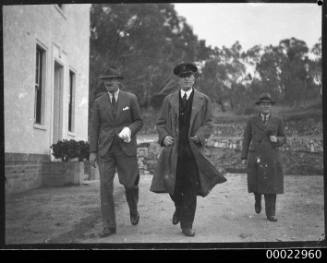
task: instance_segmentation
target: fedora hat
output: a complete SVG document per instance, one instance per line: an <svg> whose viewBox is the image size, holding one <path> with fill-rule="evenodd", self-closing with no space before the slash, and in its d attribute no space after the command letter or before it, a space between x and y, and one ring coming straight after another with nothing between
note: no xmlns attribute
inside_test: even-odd
<svg viewBox="0 0 327 263"><path fill-rule="evenodd" d="M275 104L275 101L274 101L269 93L263 93L259 96L258 100L254 103L257 105L258 105L264 102L268 102L272 104L272 105Z"/></svg>
<svg viewBox="0 0 327 263"><path fill-rule="evenodd" d="M173 73L178 76L181 76L191 74L196 74L198 71L197 66L193 63L184 62L179 64L174 68Z"/></svg>
<svg viewBox="0 0 327 263"><path fill-rule="evenodd" d="M118 69L111 67L110 67L104 71L99 77L99 79L106 80L114 80L112 79L122 80L123 78L122 74L121 73Z"/></svg>

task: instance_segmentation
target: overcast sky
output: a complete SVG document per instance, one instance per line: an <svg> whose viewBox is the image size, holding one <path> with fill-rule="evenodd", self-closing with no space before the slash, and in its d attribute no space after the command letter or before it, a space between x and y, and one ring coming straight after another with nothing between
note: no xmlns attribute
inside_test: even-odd
<svg viewBox="0 0 327 263"><path fill-rule="evenodd" d="M223 45L229 47L238 40L241 44L244 50L252 47L257 44L266 45L272 44L277 45L281 39L294 37L305 41L310 49L317 43L322 31L322 23L321 21L322 7L315 4L286 4L282 3L268 4L240 3L199 3L195 4L175 4L175 8L180 16L185 17L189 25L191 25L195 34L201 39L205 39L207 44L221 48Z"/></svg>

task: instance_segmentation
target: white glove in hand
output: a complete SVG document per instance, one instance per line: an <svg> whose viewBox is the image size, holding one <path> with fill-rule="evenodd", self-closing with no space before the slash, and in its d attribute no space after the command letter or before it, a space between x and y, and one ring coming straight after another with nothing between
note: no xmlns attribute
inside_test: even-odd
<svg viewBox="0 0 327 263"><path fill-rule="evenodd" d="M129 127L124 127L118 135L120 139L121 138L124 142L129 143L131 140L131 131Z"/></svg>

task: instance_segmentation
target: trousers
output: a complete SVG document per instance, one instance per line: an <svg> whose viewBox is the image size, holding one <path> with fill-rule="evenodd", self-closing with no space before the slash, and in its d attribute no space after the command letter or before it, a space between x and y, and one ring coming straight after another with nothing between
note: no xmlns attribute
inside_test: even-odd
<svg viewBox="0 0 327 263"><path fill-rule="evenodd" d="M197 195L199 184L198 175L198 171L196 163L194 159L187 156L182 155L178 157L176 176L176 184L174 194L170 196L175 204L176 211L180 219L180 225L182 229L187 228L192 228L195 216L196 207L197 201Z"/></svg>
<svg viewBox="0 0 327 263"><path fill-rule="evenodd" d="M276 194L264 194L265 204L265 212L267 217L274 216L276 215ZM254 193L255 197L255 199L257 202L261 202L261 197L262 195L258 193Z"/></svg>
<svg viewBox="0 0 327 263"><path fill-rule="evenodd" d="M98 162L100 177L100 188L101 210L104 228L116 228L116 223L113 192L113 183L116 170L117 170L119 181L125 188L125 195L129 208L130 214L137 214L137 207L139 196L139 187L138 189L139 177L138 168L136 156L126 156L124 152L121 149L119 143L113 143L107 154L103 157L99 158ZM130 180L134 180L131 185Z"/></svg>

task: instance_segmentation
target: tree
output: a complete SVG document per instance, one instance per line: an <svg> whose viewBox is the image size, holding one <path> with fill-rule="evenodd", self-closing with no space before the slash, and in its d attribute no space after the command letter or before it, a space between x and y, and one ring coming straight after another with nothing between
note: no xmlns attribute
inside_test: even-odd
<svg viewBox="0 0 327 263"><path fill-rule="evenodd" d="M261 83L260 84L261 87L260 92L269 92L276 99L280 99L283 95L281 80L281 62L282 58L280 52L278 48L271 45L264 48L264 52L261 57L259 62L257 64L256 68L260 76Z"/></svg>
<svg viewBox="0 0 327 263"><path fill-rule="evenodd" d="M199 85L201 90L211 98L212 100L220 105L223 111L225 111L225 103L229 103L231 107L240 107L240 98L244 92L244 86L241 82L243 81L245 74L245 66L243 60L244 54L242 51L242 47L237 40L230 48L224 47L221 49L216 48L210 55L211 58L207 60L203 69L202 70L202 74Z"/></svg>
<svg viewBox="0 0 327 263"><path fill-rule="evenodd" d="M178 63L182 61L195 61L199 59L205 59L211 54L211 49L207 47L204 40L200 41L184 18L178 16L172 4L102 4L98 5L92 5L91 12L91 52L90 75L90 101L92 102L97 93L101 92L104 89L97 82L97 77L106 67L113 66L120 68L124 76L125 80L126 88L136 94L142 107L147 107L152 96L160 91L162 84L172 77L172 68Z"/></svg>
<svg viewBox="0 0 327 263"><path fill-rule="evenodd" d="M321 36L316 44L315 43L311 51L311 53L314 54L315 57L310 61L309 74L311 78L312 82L312 86L317 87L319 88L319 92L321 96L322 94L322 83L321 79L322 79L321 75L322 68L321 70L322 64L322 42Z"/></svg>
<svg viewBox="0 0 327 263"><path fill-rule="evenodd" d="M309 50L305 42L301 40L295 38L291 38L280 41L279 46L280 54L282 55L281 66L281 78L282 84L284 88L284 101L290 103L295 104L300 101L304 99L306 83L305 59Z"/></svg>

